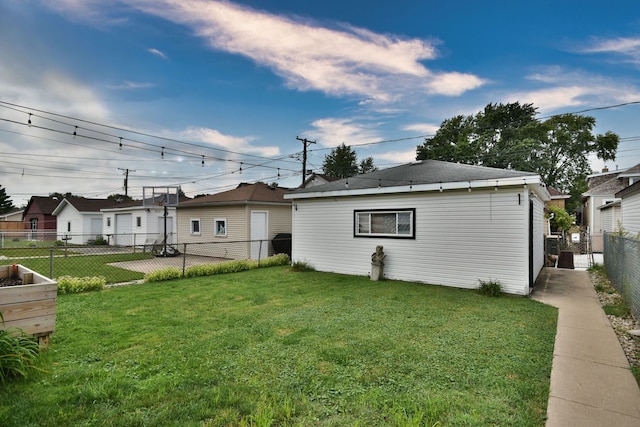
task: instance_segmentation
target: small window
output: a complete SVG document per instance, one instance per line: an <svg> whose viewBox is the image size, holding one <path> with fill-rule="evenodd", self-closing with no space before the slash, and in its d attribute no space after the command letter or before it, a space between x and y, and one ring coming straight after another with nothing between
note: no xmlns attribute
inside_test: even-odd
<svg viewBox="0 0 640 427"><path fill-rule="evenodd" d="M136 218L136 225L137 227L141 227L141 218L142 217L138 216Z"/></svg>
<svg viewBox="0 0 640 427"><path fill-rule="evenodd" d="M227 235L227 222L226 218L222 218L224 219L215 219L214 222L214 235L220 237L226 237Z"/></svg>
<svg viewBox="0 0 640 427"><path fill-rule="evenodd" d="M67 224L67 232L71 232L71 221L68 221Z"/></svg>
<svg viewBox="0 0 640 427"><path fill-rule="evenodd" d="M415 238L415 209L409 209L405 210L386 210L354 211L354 235L357 237L380 237L403 238Z"/></svg>
<svg viewBox="0 0 640 427"><path fill-rule="evenodd" d="M201 234L200 227L200 219L192 219L190 220L191 228L191 234L194 235L199 235Z"/></svg>
<svg viewBox="0 0 640 427"><path fill-rule="evenodd" d="M107 227L111 227L111 217L107 217Z"/></svg>

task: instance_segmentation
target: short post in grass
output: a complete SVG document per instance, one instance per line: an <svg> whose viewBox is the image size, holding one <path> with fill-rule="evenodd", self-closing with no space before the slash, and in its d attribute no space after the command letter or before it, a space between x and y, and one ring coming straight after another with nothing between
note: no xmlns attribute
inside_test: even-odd
<svg viewBox="0 0 640 427"><path fill-rule="evenodd" d="M371 280L377 281L384 279L384 261L387 255L383 252L383 246L377 245L375 252L371 256Z"/></svg>

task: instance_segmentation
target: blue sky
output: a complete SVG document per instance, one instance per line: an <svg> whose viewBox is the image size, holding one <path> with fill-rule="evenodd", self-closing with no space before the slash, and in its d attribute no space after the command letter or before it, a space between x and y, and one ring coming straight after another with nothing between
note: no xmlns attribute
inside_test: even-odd
<svg viewBox="0 0 640 427"><path fill-rule="evenodd" d="M361 160L371 155L380 168L414 160L416 146L435 132L442 120L460 114L474 114L490 103L534 103L542 117L622 104L628 105L585 112L598 120L596 132L615 131L621 138L617 161L606 164L610 169L630 167L640 162L640 5L637 1L517 1L343 0L339 2L278 0L246 1L174 0L2 0L0 10L0 183L18 206L33 196L65 191L93 198L123 192L123 169L129 169L129 195L140 197L144 186L180 185L188 195L219 192L234 187L238 182L277 181L283 186L297 186L301 181L301 143L296 137L317 141L309 146L308 169L320 171L325 154L341 143L353 146ZM605 165L594 159L594 170Z"/></svg>

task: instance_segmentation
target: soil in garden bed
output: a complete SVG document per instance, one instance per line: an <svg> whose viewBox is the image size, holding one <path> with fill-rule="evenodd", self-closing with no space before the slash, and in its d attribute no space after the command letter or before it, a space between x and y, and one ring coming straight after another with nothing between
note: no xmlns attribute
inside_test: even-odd
<svg viewBox="0 0 640 427"><path fill-rule="evenodd" d="M22 285L23 283L22 279L6 278L0 278L0 287L6 287Z"/></svg>

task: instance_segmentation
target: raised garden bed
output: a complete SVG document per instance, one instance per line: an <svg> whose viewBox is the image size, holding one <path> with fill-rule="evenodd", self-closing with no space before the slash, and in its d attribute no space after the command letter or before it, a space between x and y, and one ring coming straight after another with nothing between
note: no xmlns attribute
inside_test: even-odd
<svg viewBox="0 0 640 427"><path fill-rule="evenodd" d="M37 337L41 345L48 346L49 335L55 330L57 287L56 282L21 265L6 265L0 267L0 311L4 318L4 325L0 324L0 328L4 329L13 328L18 328Z"/></svg>

